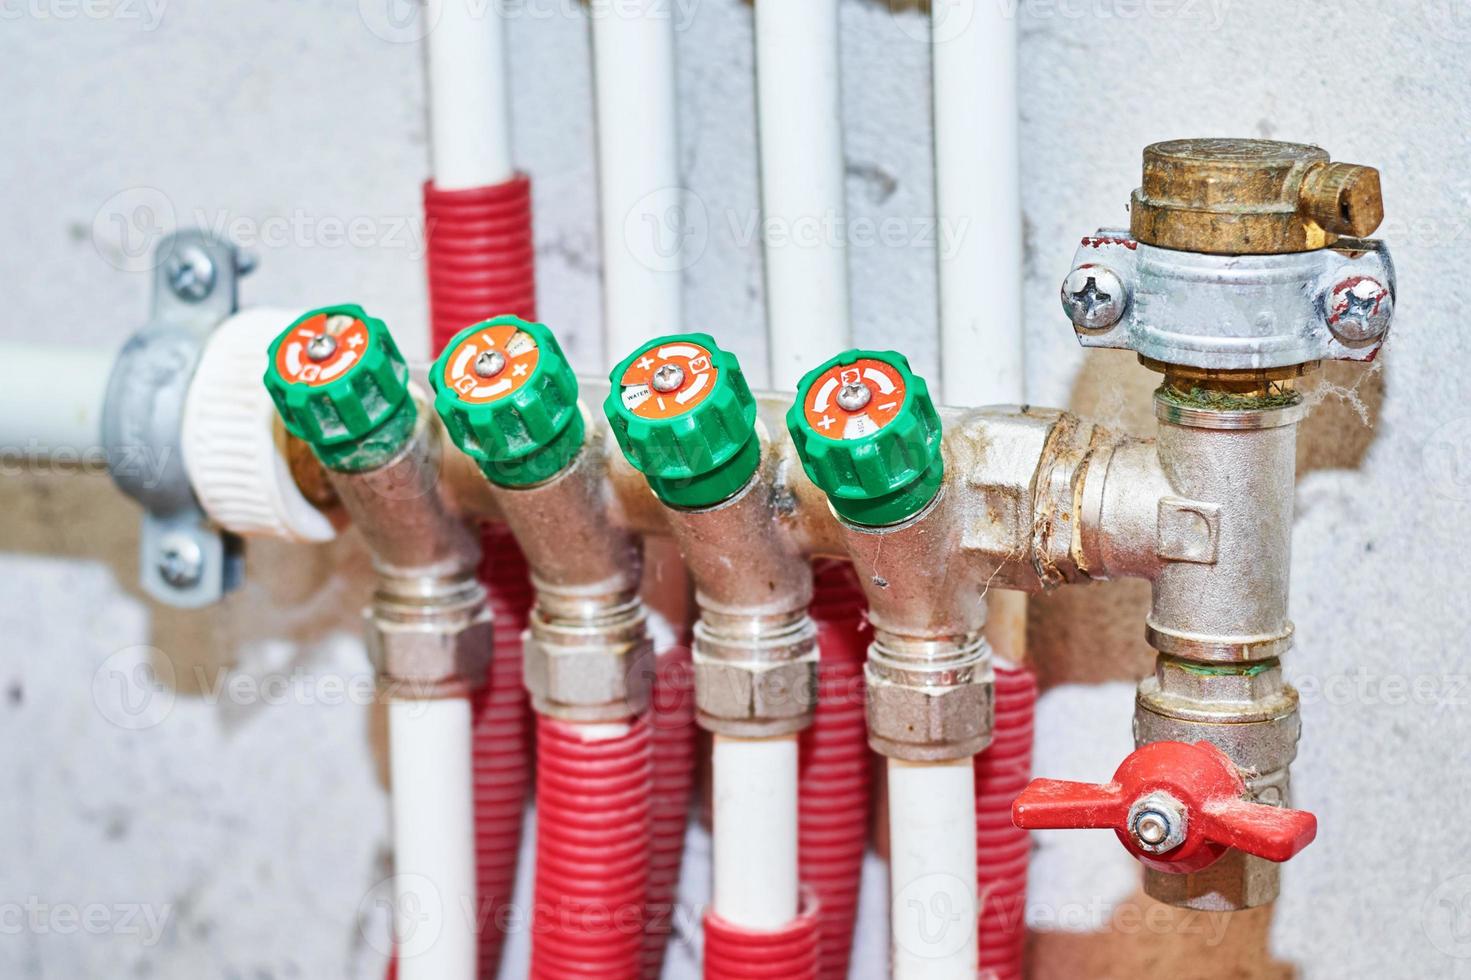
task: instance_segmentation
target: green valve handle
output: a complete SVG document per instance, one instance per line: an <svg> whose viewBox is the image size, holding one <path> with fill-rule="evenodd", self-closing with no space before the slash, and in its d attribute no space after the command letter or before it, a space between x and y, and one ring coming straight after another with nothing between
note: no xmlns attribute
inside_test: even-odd
<svg viewBox="0 0 1471 980"><path fill-rule="evenodd" d="M315 309L298 319L270 345L265 383L289 432L309 443L326 467L348 472L363 472L386 463L409 440L417 413L409 393L407 366L382 320L368 316L359 305L346 304Z"/></svg>
<svg viewBox="0 0 1471 980"><path fill-rule="evenodd" d="M452 339L431 368L430 379L436 393L435 407L456 446L474 459L491 482L508 487L523 487L546 481L566 469L582 448L585 426L578 404L578 381L552 332L545 325L502 315L467 328Z"/></svg>
<svg viewBox="0 0 1471 980"><path fill-rule="evenodd" d="M876 527L899 523L921 512L937 495L943 479L940 421L923 379L913 374L906 359L899 353L849 350L806 374L798 385L797 399L787 413L787 424L806 473L825 492L838 515L853 524Z"/></svg>
<svg viewBox="0 0 1471 980"><path fill-rule="evenodd" d="M734 355L720 349L707 334L682 334L659 338L644 345L613 369L611 391L603 407L616 438L629 462L644 474L656 495L669 506L694 509L713 506L733 497L747 484L759 465L761 449L755 430L756 404Z"/></svg>

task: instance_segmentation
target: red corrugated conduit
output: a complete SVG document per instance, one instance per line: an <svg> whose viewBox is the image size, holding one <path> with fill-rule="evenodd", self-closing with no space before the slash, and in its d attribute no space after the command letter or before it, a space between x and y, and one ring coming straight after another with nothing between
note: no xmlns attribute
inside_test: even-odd
<svg viewBox="0 0 1471 980"><path fill-rule="evenodd" d="M821 562L815 567L814 596L810 611L818 630L820 656L818 708L813 726L801 735L799 802L799 853L801 881L817 895L821 917L819 973L820 980L845 980L848 972L868 829L871 769L865 722L863 667L871 637L863 594L848 562Z"/></svg>
<svg viewBox="0 0 1471 980"><path fill-rule="evenodd" d="M660 654L653 702L653 793L651 803L651 842L641 974L644 980L658 980L661 974L667 945L675 924L675 903L682 862L696 758L696 738L693 672L688 644L684 643Z"/></svg>
<svg viewBox="0 0 1471 980"><path fill-rule="evenodd" d="M431 182L425 184L424 194L432 332L438 346L470 324L489 317L508 313L535 320L536 306L530 180L523 175L497 185L461 190L441 190Z"/></svg>
<svg viewBox="0 0 1471 980"><path fill-rule="evenodd" d="M992 745L975 759L978 893L980 902L979 925L979 968L981 980L1022 980L1026 937L1025 918L1030 837L1011 823L1011 805L1031 779L1036 694L1036 679L1030 670L998 666L996 670L996 734Z"/></svg>
<svg viewBox="0 0 1471 980"><path fill-rule="evenodd" d="M530 976L533 980L638 980L642 965L644 905L648 883L653 779L650 724L642 717L616 738L589 739L589 726L565 723L542 716L538 718L537 777L537 860Z"/></svg>
<svg viewBox="0 0 1471 980"><path fill-rule="evenodd" d="M704 980L814 980L818 977L820 908L817 901L809 892L801 914L783 929L772 932L759 932L737 927L708 911L704 919Z"/></svg>
<svg viewBox="0 0 1471 980"><path fill-rule="evenodd" d="M481 572L496 619L494 660L489 688L477 698L473 753L477 840L481 980L490 980L496 975L504 925L502 912L512 896L529 772L529 711L521 680L521 635L533 597L524 560L513 538L503 529L488 529L483 542L484 556ZM424 188L432 346L436 352L466 325L507 312L534 320L536 313L530 182L524 175L500 184L463 190L439 190L431 180Z"/></svg>
<svg viewBox="0 0 1471 980"><path fill-rule="evenodd" d="M533 600L526 564L512 536L504 528L488 528L484 536L481 576L486 585L495 624L495 638L490 683L478 694L472 735L476 840L480 979L495 980L506 922L504 910L510 902L514 887L527 792L530 779L530 712L522 682L522 636Z"/></svg>

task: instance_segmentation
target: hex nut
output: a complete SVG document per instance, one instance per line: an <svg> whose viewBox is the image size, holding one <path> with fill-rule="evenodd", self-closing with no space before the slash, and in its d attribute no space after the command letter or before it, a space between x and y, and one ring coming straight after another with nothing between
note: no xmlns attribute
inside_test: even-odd
<svg viewBox="0 0 1471 980"><path fill-rule="evenodd" d="M945 686L923 687L900 684L883 676L869 663L865 669L867 717L871 747L888 758L912 761L940 761L964 758L975 754L990 744L994 723L994 679L990 670L978 671L966 682Z"/></svg>
<svg viewBox="0 0 1471 980"><path fill-rule="evenodd" d="M411 620L387 615L377 606L365 612L369 657L384 684L396 691L403 689L425 697L433 697L484 686L493 647L493 627L491 612L482 605L467 614L456 616L448 622L427 619Z"/></svg>
<svg viewBox="0 0 1471 980"><path fill-rule="evenodd" d="M1130 835L1135 845L1147 853L1157 855L1166 854L1183 844L1188 832L1188 812L1180 802L1168 793L1154 792L1142 797L1134 802L1130 809L1127 820ZM1163 833L1159 839L1151 839L1141 831L1142 824L1151 816L1156 817Z"/></svg>
<svg viewBox="0 0 1471 980"><path fill-rule="evenodd" d="M810 652L794 659L774 661L740 661L710 655L697 640L693 653L696 705L701 726L715 733L739 737L772 736L800 731L810 725L816 708L818 655L814 644Z"/></svg>
<svg viewBox="0 0 1471 980"><path fill-rule="evenodd" d="M582 637L581 642L567 643L563 637L540 628L533 618L533 627L526 632L524 646L524 682L538 712L572 722L616 721L643 713L650 704L655 666L653 646L647 634L631 642L618 638L599 644L595 638Z"/></svg>

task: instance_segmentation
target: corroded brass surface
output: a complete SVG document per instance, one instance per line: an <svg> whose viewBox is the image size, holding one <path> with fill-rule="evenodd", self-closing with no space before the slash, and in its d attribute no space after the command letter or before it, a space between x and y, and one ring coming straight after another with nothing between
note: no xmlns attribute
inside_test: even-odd
<svg viewBox="0 0 1471 980"><path fill-rule="evenodd" d="M1259 140L1233 139L1189 139L1153 144L1144 150L1142 186L1133 193L1130 230L1138 241L1164 248L1214 254L1279 254L1314 250L1332 245L1340 234L1358 237L1372 233L1384 217L1378 170L1358 165L1331 163L1327 152L1315 146Z"/></svg>

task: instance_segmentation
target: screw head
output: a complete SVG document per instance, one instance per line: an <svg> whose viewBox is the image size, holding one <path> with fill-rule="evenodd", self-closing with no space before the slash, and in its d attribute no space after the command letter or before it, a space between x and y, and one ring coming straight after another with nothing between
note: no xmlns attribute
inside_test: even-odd
<svg viewBox="0 0 1471 980"><path fill-rule="evenodd" d="M1150 854L1166 854L1185 842L1188 818L1184 805L1167 793L1155 792L1136 800L1130 810L1127 824L1130 838L1139 849Z"/></svg>
<svg viewBox="0 0 1471 980"><path fill-rule="evenodd" d="M676 390L682 386L685 380L685 373L683 369L673 363L666 363L658 368L652 377L651 384L654 389L662 393L666 393Z"/></svg>
<svg viewBox="0 0 1471 980"><path fill-rule="evenodd" d="M170 533L161 540L157 568L164 581L173 588L182 589L197 585L203 576L204 562L203 552L198 542L186 535L178 533Z"/></svg>
<svg viewBox="0 0 1471 980"><path fill-rule="evenodd" d="M309 360L319 363L328 359L336 353L338 345L336 339L327 333L320 333L308 342L306 350Z"/></svg>
<svg viewBox="0 0 1471 980"><path fill-rule="evenodd" d="M489 378L497 376L505 369L507 362L505 355L497 350L490 350L479 353L474 362L473 369L476 375L482 378Z"/></svg>
<svg viewBox="0 0 1471 980"><path fill-rule="evenodd" d="M179 298L189 302L199 302L208 297L215 287L217 277L214 263L206 252L197 246L190 245L181 249L170 257L166 270L168 284L172 292Z"/></svg>
<svg viewBox="0 0 1471 980"><path fill-rule="evenodd" d="M839 389L835 399L839 406L845 410L851 412L859 411L868 405L872 399L873 392L871 388L861 382L850 382Z"/></svg>
<svg viewBox="0 0 1471 980"><path fill-rule="evenodd" d="M1353 276L1338 283L1324 295L1322 302L1325 318L1332 333L1342 342L1349 345L1361 345L1380 339L1388 330L1393 317L1393 298L1389 290L1378 280L1365 276Z"/></svg>
<svg viewBox="0 0 1471 980"><path fill-rule="evenodd" d="M1127 290L1117 274L1104 266L1086 265L1073 270L1066 279L1060 292L1063 308L1075 326L1082 329L1097 330L1111 327L1121 319L1127 305Z"/></svg>

